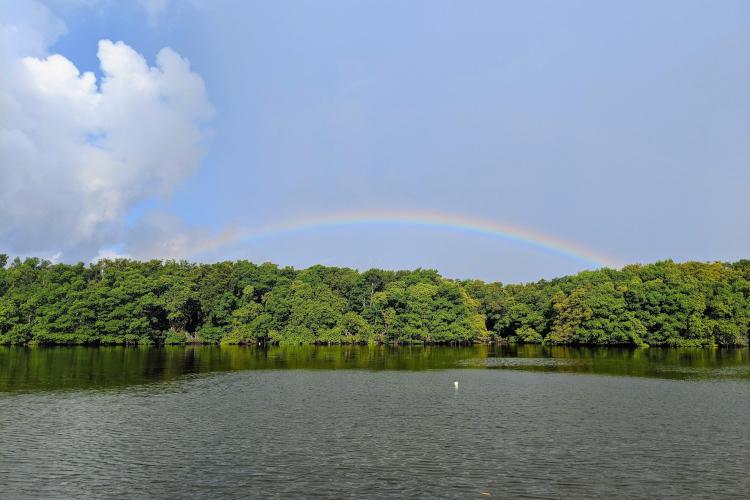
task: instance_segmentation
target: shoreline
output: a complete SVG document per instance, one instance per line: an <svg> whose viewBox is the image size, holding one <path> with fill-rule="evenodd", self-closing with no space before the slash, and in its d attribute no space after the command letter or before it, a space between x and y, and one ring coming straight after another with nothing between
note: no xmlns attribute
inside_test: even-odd
<svg viewBox="0 0 750 500"><path fill-rule="evenodd" d="M750 349L749 344L717 344L683 345L661 344L653 345L617 344L547 343L501 342L475 342L453 343L448 342L378 343L357 342L341 343L324 343L246 342L242 343L208 342L196 342L168 343L103 343L99 342L77 343L38 343L32 342L21 344L1 343L0 347L38 348L59 347L85 347L89 348L108 347L120 347L133 348L142 347L155 348L178 347L245 347L262 348L285 347L336 347L409 348L417 347L424 348L436 347L445 348L466 348L478 346L512 347L517 346L537 346L543 348L615 348L633 350L662 349L674 350L679 349L699 349L703 350L718 349Z"/></svg>

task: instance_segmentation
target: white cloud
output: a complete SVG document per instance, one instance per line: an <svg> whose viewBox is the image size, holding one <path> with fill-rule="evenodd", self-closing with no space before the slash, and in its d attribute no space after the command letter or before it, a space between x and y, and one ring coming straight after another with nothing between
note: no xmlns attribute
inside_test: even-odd
<svg viewBox="0 0 750 500"><path fill-rule="evenodd" d="M45 55L44 49L66 30L64 25L40 5L28 4L34 7L19 11L11 9L12 15L0 14L0 41L17 49L2 51L0 90L0 196L0 240L6 248L19 253L57 251L78 258L95 255L100 247L115 242L123 230L122 219L128 209L146 198L165 195L194 171L202 157L203 125L213 114L202 78L191 69L188 61L169 48L160 50L152 67L143 57L124 42L99 41L98 51L103 77L99 82L92 72L81 73L71 61L59 54Z"/></svg>
<svg viewBox="0 0 750 500"><path fill-rule="evenodd" d="M92 260L92 262L97 262L101 260L129 259L132 258L130 254L118 252L117 250L110 248L101 248L98 252L96 256Z"/></svg>

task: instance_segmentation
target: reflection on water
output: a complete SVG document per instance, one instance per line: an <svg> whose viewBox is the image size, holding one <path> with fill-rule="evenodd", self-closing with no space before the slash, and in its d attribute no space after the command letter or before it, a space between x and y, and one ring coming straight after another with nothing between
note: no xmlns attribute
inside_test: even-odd
<svg viewBox="0 0 750 500"><path fill-rule="evenodd" d="M0 498L377 498L603 498L746 498L750 493L747 461L750 444L750 390L747 350L648 350L478 346L464 347L361 347L232 348L206 347L142 348L2 348L0 359Z"/></svg>
<svg viewBox="0 0 750 500"><path fill-rule="evenodd" d="M173 379L190 374L225 371L252 370L329 370L333 369L406 370L413 371L464 368L509 369L513 370L651 377L678 379L713 379L750 380L750 356L747 348L723 349L636 349L605 347L598 348L528 345L511 346L477 345L462 347L429 346L425 347L362 346L220 347L216 346L150 347L0 347L0 392L23 392L45 390L119 387Z"/></svg>

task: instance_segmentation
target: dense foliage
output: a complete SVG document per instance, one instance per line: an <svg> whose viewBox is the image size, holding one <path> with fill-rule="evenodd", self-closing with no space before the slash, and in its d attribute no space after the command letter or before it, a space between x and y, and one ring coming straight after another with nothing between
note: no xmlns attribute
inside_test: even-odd
<svg viewBox="0 0 750 500"><path fill-rule="evenodd" d="M351 269L317 266L302 270L244 261L208 264L168 261L105 260L89 265L54 264L37 258L9 260L0 254L0 343L118 344L195 342L308 344L319 343L455 343L504 341L526 343L658 345L682 346L747 345L750 326L750 259L732 263L675 263L668 261L643 266L631 265L619 270L603 269L557 279L519 285L449 280L430 270L392 271L374 269L361 273Z"/></svg>

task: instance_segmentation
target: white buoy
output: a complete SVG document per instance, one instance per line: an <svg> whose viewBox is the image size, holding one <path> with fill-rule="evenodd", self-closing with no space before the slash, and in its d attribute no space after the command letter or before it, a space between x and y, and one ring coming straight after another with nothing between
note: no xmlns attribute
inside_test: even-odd
<svg viewBox="0 0 750 500"><path fill-rule="evenodd" d="M454 388L457 389L458 389L459 385L459 382L458 381L454 381Z"/></svg>

